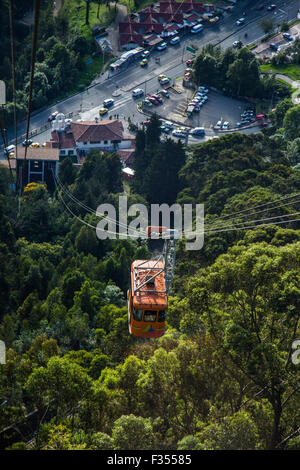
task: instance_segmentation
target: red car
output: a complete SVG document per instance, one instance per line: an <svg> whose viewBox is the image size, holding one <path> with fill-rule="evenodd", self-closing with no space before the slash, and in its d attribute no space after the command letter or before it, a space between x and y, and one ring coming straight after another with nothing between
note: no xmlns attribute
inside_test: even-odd
<svg viewBox="0 0 300 470"><path fill-rule="evenodd" d="M262 10L264 7L265 6L261 4L257 6L256 9L257 10Z"/></svg>
<svg viewBox="0 0 300 470"><path fill-rule="evenodd" d="M161 97L159 95L155 94L151 96L153 97L151 98L153 98L159 102L159 103L163 103L163 101Z"/></svg>
<svg viewBox="0 0 300 470"><path fill-rule="evenodd" d="M156 99L151 96L148 97L148 98L151 103L155 105L158 105L159 103Z"/></svg>
<svg viewBox="0 0 300 470"><path fill-rule="evenodd" d="M190 59L186 61L186 65L188 66L192 65L193 61L193 59Z"/></svg>

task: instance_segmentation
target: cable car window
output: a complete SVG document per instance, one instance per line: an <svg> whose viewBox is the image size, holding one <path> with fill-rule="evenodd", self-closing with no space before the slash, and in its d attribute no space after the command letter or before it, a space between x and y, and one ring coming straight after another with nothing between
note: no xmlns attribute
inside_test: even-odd
<svg viewBox="0 0 300 470"><path fill-rule="evenodd" d="M142 315L143 311L142 310L133 308L133 316L134 320L139 321L143 320L142 319Z"/></svg>
<svg viewBox="0 0 300 470"><path fill-rule="evenodd" d="M147 321L152 322L156 321L156 311L146 310L144 312L144 321L147 322Z"/></svg>
<svg viewBox="0 0 300 470"><path fill-rule="evenodd" d="M158 321L158 322L162 322L165 321L166 317L166 312L165 310L161 310L160 312L159 310Z"/></svg>

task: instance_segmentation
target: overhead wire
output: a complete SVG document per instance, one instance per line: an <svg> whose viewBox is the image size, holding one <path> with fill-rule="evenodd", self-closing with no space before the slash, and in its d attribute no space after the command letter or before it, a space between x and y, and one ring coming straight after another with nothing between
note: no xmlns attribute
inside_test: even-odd
<svg viewBox="0 0 300 470"><path fill-rule="evenodd" d="M35 0L34 13L34 28L32 40L31 70L30 77L29 93L27 115L26 135L25 140L25 149L23 167L23 184L25 187L26 175L26 161L28 145L28 141L30 121L31 116L32 104L33 87L34 75L35 63L37 46L38 32L38 28L40 8L40 4L41 0Z"/></svg>
<svg viewBox="0 0 300 470"><path fill-rule="evenodd" d="M287 224L300 221L300 217L296 219L288 220L272 222L268 223L262 223L254 225L248 225L244 227L238 227L234 225L232 227L223 229L206 230L199 232L186 232L186 234L199 235L203 234L220 233L234 231L242 230L246 230L263 226ZM97 226L90 224L76 215L70 208L66 203L62 197L58 192L59 197L68 211L74 217L79 221L87 226L96 230L100 230ZM275 218L286 217L300 214L300 212L290 214L286 214L282 216L276 216ZM104 232L118 236L118 233L105 230ZM52 169L52 171L56 186L58 182L54 173ZM259 221L266 221L273 220L274 218L266 218Z"/></svg>
<svg viewBox="0 0 300 470"><path fill-rule="evenodd" d="M79 221L84 224L98 231L100 230L99 227L94 225L90 224L75 214L71 208L70 208L61 195L58 190L58 195L60 199L61 200L68 211L74 217ZM123 228L126 228L133 231L132 236L135 234L136 238L141 237L144 233L144 232L136 230L129 226L125 224L122 224ZM114 223L115 224L120 224L120 223L111 218L105 215L105 219ZM114 235L119 235L119 232L114 232L107 230L103 230L104 233L106 233ZM58 178L54 173L52 169L53 177L56 185L56 187L58 182ZM96 215L94 210L93 212L93 210L89 208L89 212L90 212L94 215Z"/></svg>
<svg viewBox="0 0 300 470"><path fill-rule="evenodd" d="M260 204L256 206L247 208L243 210L239 211L226 215L218 217L218 221L221 220L233 218L237 217L240 214L247 213L244 215L239 217L246 217L248 214L248 212L252 211L259 208L267 206L271 204L276 204L281 201L288 200L300 196L300 193L297 193L291 196L284 196L273 201L267 202L269 203ZM273 207L268 207L263 211L256 212L256 213L263 212L266 210L271 210L271 209L280 207L282 206L275 206ZM294 203L298 202L300 201L296 201ZM284 204L287 205L289 204Z"/></svg>
<svg viewBox="0 0 300 470"><path fill-rule="evenodd" d="M80 201L61 183L58 176L55 176L55 178L58 183L62 189L73 202L77 204L83 208L87 211L94 215L96 215L96 211ZM118 221L111 218L107 215L105 217L107 221L110 221L122 228L130 230L132 230L132 234L135 234L134 233L138 236L140 236L145 233L145 232L134 229L126 224L123 223Z"/></svg>
<svg viewBox="0 0 300 470"><path fill-rule="evenodd" d="M16 101L16 90L15 67L15 45L14 22L14 0L10 0L9 7L10 28L11 48L11 52L12 68L11 66L12 74L13 93L14 113L14 129L15 149L15 157L17 161L17 124Z"/></svg>

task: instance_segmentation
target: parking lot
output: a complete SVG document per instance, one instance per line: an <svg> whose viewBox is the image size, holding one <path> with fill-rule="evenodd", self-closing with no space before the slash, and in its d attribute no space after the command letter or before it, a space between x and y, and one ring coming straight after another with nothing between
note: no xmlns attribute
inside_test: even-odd
<svg viewBox="0 0 300 470"><path fill-rule="evenodd" d="M234 128L237 122L241 122L241 114L249 107L248 103L222 95L221 93L211 90L207 92L207 100L202 106L199 112L194 111L190 117L187 116L186 111L188 105L196 91L180 86L180 81L177 86L182 92L178 93L171 88L168 88L170 98L163 98L163 103L158 105L145 108L152 112L155 111L161 116L169 120L180 123L187 126L194 127L203 127L207 130L212 129L219 120L225 121L229 122L230 128Z"/></svg>

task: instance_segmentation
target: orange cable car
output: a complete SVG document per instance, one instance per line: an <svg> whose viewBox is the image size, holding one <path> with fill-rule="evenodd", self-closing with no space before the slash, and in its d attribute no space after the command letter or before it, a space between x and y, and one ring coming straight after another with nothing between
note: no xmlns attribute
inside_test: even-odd
<svg viewBox="0 0 300 470"><path fill-rule="evenodd" d="M132 336L144 338L154 338L161 337L165 332L165 325L166 313L168 302L168 293L167 295L164 273L164 263L159 256L158 260L136 260L132 263L131 272L130 288L128 292L128 317L129 331Z"/></svg>

